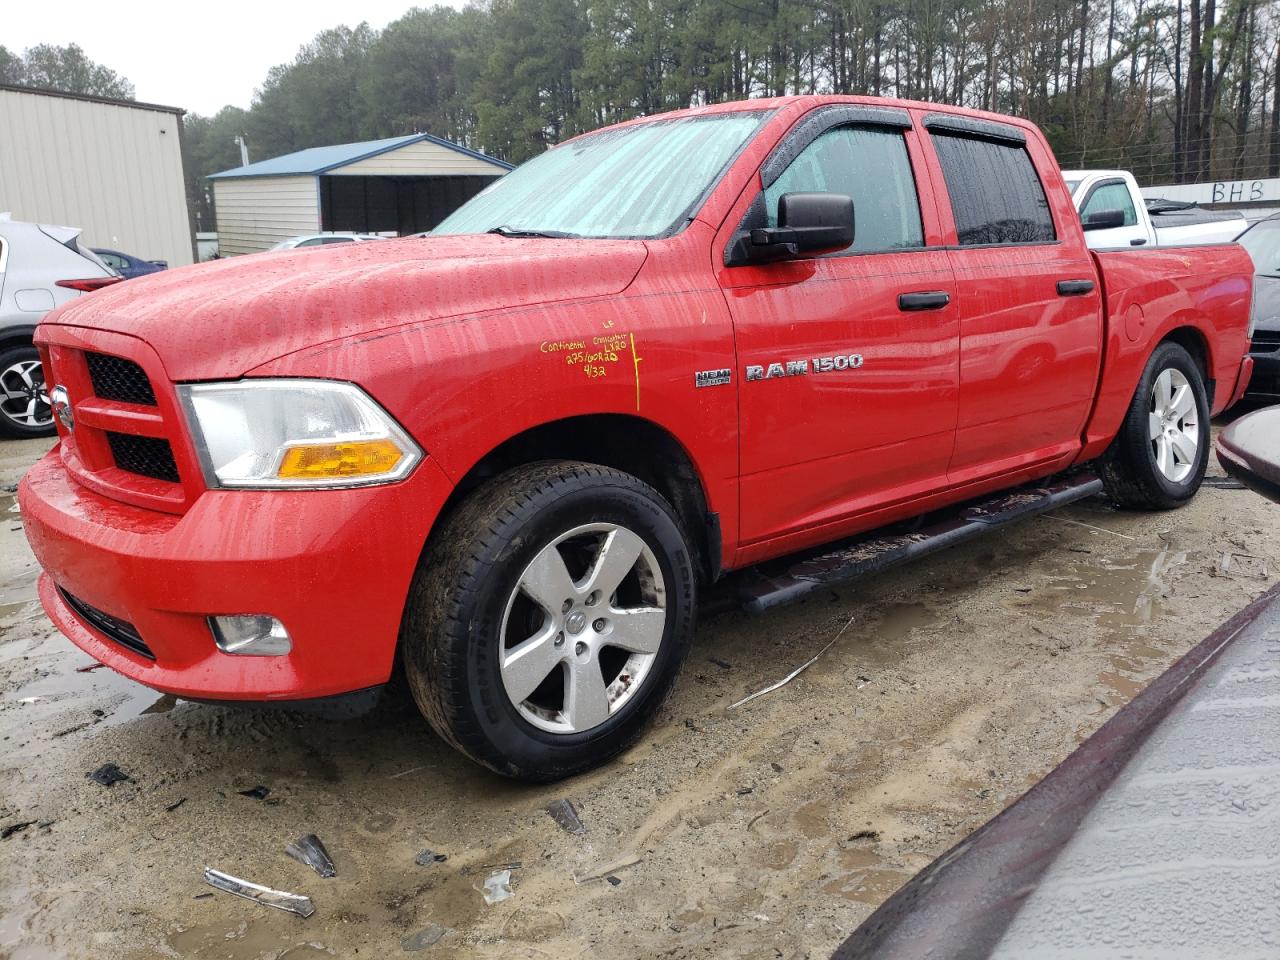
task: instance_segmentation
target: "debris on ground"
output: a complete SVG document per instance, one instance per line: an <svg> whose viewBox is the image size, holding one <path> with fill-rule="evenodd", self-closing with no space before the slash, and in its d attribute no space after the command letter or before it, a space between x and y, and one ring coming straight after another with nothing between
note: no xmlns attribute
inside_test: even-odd
<svg viewBox="0 0 1280 960"><path fill-rule="evenodd" d="M238 878L206 866L204 873L205 882L218 889L246 899L255 901L262 905L293 913L304 918L310 917L314 912L314 906L310 898L305 896L276 890Z"/></svg>
<svg viewBox="0 0 1280 960"><path fill-rule="evenodd" d="M514 895L510 885L511 869L502 869L494 872L487 877L483 885L483 894L486 904L491 905L501 902Z"/></svg>
<svg viewBox="0 0 1280 960"><path fill-rule="evenodd" d="M76 673L86 673L94 671L105 666L105 664L99 663L95 663L77 668L76 669Z"/></svg>
<svg viewBox="0 0 1280 960"><path fill-rule="evenodd" d="M401 947L404 952L417 952L433 946L441 940L448 931L445 927L433 923L423 929L401 939Z"/></svg>
<svg viewBox="0 0 1280 960"><path fill-rule="evenodd" d="M569 833L577 835L585 834L586 829L571 801L563 798L551 802L546 808L547 812L558 825Z"/></svg>
<svg viewBox="0 0 1280 960"><path fill-rule="evenodd" d="M259 785L249 789L238 791L239 795L258 800L264 800L270 795L271 791L267 786Z"/></svg>
<svg viewBox="0 0 1280 960"><path fill-rule="evenodd" d="M7 825L0 829L0 840L8 839L11 835L25 830L37 821L32 821L18 822Z"/></svg>
<svg viewBox="0 0 1280 960"><path fill-rule="evenodd" d="M730 705L729 709L734 709L762 696L781 688L810 667L832 646L837 642L856 618L856 614L849 618L844 625L830 641L810 659L798 667L782 679L745 697Z"/></svg>
<svg viewBox="0 0 1280 960"><path fill-rule="evenodd" d="M601 879L625 869L641 863L641 856L629 856L612 862L593 870L589 873L581 876L575 875L574 879L575 885Z"/></svg>
<svg viewBox="0 0 1280 960"><path fill-rule="evenodd" d="M710 656L712 657L708 657L708 661L717 666L725 670L732 670L732 664L718 657Z"/></svg>
<svg viewBox="0 0 1280 960"><path fill-rule="evenodd" d="M415 856L414 863L420 866L429 866L435 863L442 863L448 860L448 855L437 853L430 849L425 849Z"/></svg>
<svg viewBox="0 0 1280 960"><path fill-rule="evenodd" d="M605 877L605 878L608 883L613 886L618 886L622 883L621 879L613 875L609 875Z"/></svg>
<svg viewBox="0 0 1280 960"><path fill-rule="evenodd" d="M1221 489L1241 490L1246 489L1245 485L1239 481L1231 477L1223 476L1205 476L1202 481L1203 486Z"/></svg>
<svg viewBox="0 0 1280 960"><path fill-rule="evenodd" d="M176 810L180 807L188 800L185 796L165 806L165 812L172 812Z"/></svg>
<svg viewBox="0 0 1280 960"><path fill-rule="evenodd" d="M849 837L847 842L854 842L863 840L880 841L880 832L872 829L864 829L853 834Z"/></svg>
<svg viewBox="0 0 1280 960"><path fill-rule="evenodd" d="M132 782L132 778L117 765L113 763L107 763L95 770L86 774L86 777L105 787L109 787L118 782Z"/></svg>
<svg viewBox="0 0 1280 960"><path fill-rule="evenodd" d="M303 864L311 867L323 878L331 878L336 876L336 869L332 860L320 839L314 834L308 834L286 845L285 851L292 858Z"/></svg>
<svg viewBox="0 0 1280 960"><path fill-rule="evenodd" d="M1268 580L1268 568L1265 558L1249 554L1225 551L1218 562L1214 573L1219 576L1232 577L1254 578L1264 580Z"/></svg>

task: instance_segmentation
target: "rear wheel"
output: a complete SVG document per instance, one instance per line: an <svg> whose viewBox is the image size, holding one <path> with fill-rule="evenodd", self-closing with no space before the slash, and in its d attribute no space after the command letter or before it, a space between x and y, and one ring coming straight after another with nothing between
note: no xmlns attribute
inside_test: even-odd
<svg viewBox="0 0 1280 960"><path fill-rule="evenodd" d="M447 522L424 557L411 592L401 639L406 675L417 702L434 729L462 752L499 773L524 779L549 781L597 766L630 745L669 693L691 637L695 599L694 566L670 507L658 493L635 478L604 467L554 461L517 468L478 491Z"/></svg>
<svg viewBox="0 0 1280 960"><path fill-rule="evenodd" d="M1166 509L1179 506L1194 497L1203 479L1209 454L1209 406L1201 372L1189 353L1178 344L1167 342L1160 345L1150 357L1120 430L1101 462L1101 474L1109 496L1121 506L1145 509Z"/></svg>
<svg viewBox="0 0 1280 960"><path fill-rule="evenodd" d="M56 431L39 354L34 346L18 346L0 350L0 436L15 438L51 437Z"/></svg>

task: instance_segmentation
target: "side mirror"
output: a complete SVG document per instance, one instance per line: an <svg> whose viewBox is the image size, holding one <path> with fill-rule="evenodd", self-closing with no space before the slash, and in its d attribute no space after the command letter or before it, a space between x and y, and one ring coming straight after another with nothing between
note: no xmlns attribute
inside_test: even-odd
<svg viewBox="0 0 1280 960"><path fill-rule="evenodd" d="M1280 504L1280 406L1273 406L1245 415L1228 426L1221 432L1216 444L1218 460L1227 473L1263 496Z"/></svg>
<svg viewBox="0 0 1280 960"><path fill-rule="evenodd" d="M776 247L783 245L790 247L789 254L834 252L847 248L854 240L854 211L853 202L849 195L813 192L784 194L779 201L778 226L751 229L750 242L753 247Z"/></svg>
<svg viewBox="0 0 1280 960"><path fill-rule="evenodd" d="M1110 209L1091 214L1082 220L1083 230L1088 231L1117 228L1125 226L1125 215L1123 211L1118 209Z"/></svg>

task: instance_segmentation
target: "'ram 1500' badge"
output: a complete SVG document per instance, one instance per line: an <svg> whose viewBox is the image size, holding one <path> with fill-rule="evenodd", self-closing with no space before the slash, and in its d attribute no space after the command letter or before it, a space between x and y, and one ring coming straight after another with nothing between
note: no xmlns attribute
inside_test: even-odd
<svg viewBox="0 0 1280 960"><path fill-rule="evenodd" d="M781 362L773 362L767 365L747 365L745 373L747 382L768 379L805 375L811 372L823 373L856 369L863 365L863 357L860 353Z"/></svg>

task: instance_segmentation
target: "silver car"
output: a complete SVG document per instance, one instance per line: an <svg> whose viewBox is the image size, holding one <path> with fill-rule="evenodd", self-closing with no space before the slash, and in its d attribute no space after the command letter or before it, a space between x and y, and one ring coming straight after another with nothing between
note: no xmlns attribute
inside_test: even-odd
<svg viewBox="0 0 1280 960"><path fill-rule="evenodd" d="M36 325L50 310L69 300L123 279L87 248L78 243L80 228L43 225L12 220L0 213L0 436L21 438L53 435L55 427L39 356L32 340Z"/></svg>

